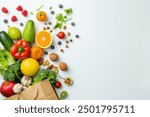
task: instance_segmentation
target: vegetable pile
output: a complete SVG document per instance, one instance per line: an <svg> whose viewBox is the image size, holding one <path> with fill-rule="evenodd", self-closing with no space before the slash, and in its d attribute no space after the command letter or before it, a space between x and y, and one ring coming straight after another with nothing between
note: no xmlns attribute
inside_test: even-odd
<svg viewBox="0 0 150 117"><path fill-rule="evenodd" d="M52 5L48 10L51 16L55 16L55 20L54 25L51 19L46 11L40 10L45 6L43 5L36 9L36 13L32 12L28 13L30 12L22 7L24 6L18 5L16 8L17 11L20 12L23 17L30 17L30 15L35 16L37 21L43 24L43 30L36 32L35 21L31 20L27 20L25 26L21 21L19 26L24 26L23 33L17 26L8 26L8 31L0 31L0 42L3 46L3 48L0 48L0 75L3 75L4 82L1 84L0 91L3 96L8 97L20 93L24 90L30 86L34 85L46 79L48 79L52 86L57 89L62 87L62 80L64 81L64 85L71 86L73 82L72 78L68 77L65 78L61 76L59 71L64 72L68 70L69 68L66 62L61 61L59 54L55 52L50 51L56 49L55 47L59 48L63 54L64 50L61 46L65 44L65 49L69 48L69 44L73 42L74 39L71 37L71 33L66 31L68 23L70 23L70 26L75 26L75 24L72 20L71 16L73 12L72 8L63 9L65 8L61 3L57 6L63 11L59 13L54 12ZM64 100L68 95L67 91L61 91L59 98ZM1 10L3 14L7 16L8 13L10 13L8 8L2 6ZM20 18L12 14L11 23L18 22ZM9 24L9 19L4 19L4 24ZM79 38L79 34L75 34L74 38ZM44 56L48 56L49 60L44 60ZM58 66L54 64L58 62ZM58 32L57 33L52 32Z"/></svg>

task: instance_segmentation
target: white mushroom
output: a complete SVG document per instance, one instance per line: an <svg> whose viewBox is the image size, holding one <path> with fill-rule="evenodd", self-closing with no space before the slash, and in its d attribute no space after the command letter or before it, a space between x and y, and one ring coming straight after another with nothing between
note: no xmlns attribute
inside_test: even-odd
<svg viewBox="0 0 150 117"><path fill-rule="evenodd" d="M18 83L14 85L13 89L14 93L16 93L17 94L22 92L23 88L22 84Z"/></svg>
<svg viewBox="0 0 150 117"><path fill-rule="evenodd" d="M31 77L27 76L23 76L21 80L22 85L28 87L30 84L31 86L32 81Z"/></svg>

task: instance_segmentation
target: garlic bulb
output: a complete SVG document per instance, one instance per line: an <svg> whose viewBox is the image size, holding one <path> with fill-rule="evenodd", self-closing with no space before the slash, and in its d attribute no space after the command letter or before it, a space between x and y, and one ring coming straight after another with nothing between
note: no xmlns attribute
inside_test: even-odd
<svg viewBox="0 0 150 117"><path fill-rule="evenodd" d="M17 94L22 92L23 88L22 84L18 83L14 85L13 89L14 93L16 93Z"/></svg>
<svg viewBox="0 0 150 117"><path fill-rule="evenodd" d="M28 87L30 84L31 86L32 81L31 77L27 76L23 76L21 80L22 85Z"/></svg>

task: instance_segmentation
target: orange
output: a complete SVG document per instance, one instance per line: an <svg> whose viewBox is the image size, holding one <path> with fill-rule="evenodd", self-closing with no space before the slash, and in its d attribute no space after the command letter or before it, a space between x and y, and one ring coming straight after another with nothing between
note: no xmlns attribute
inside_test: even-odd
<svg viewBox="0 0 150 117"><path fill-rule="evenodd" d="M37 34L35 40L36 44L40 47L45 49L46 48L50 47L53 41L52 38L52 34L49 32L45 30L43 30L38 33Z"/></svg>
<svg viewBox="0 0 150 117"><path fill-rule="evenodd" d="M47 15L44 11L41 11L37 12L36 16L37 20L43 22L47 20Z"/></svg>
<svg viewBox="0 0 150 117"><path fill-rule="evenodd" d="M31 50L30 57L36 59L37 60L43 57L44 50L38 46L32 46Z"/></svg>

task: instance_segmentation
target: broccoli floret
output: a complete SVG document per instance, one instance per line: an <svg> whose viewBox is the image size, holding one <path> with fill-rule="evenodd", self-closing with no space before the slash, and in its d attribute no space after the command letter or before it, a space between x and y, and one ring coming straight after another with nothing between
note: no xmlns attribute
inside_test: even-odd
<svg viewBox="0 0 150 117"><path fill-rule="evenodd" d="M50 71L46 69L41 69L33 79L33 84L32 82L33 85L38 83L46 79L47 78L50 82L53 86L54 85L56 81L57 76L55 72L51 70Z"/></svg>

